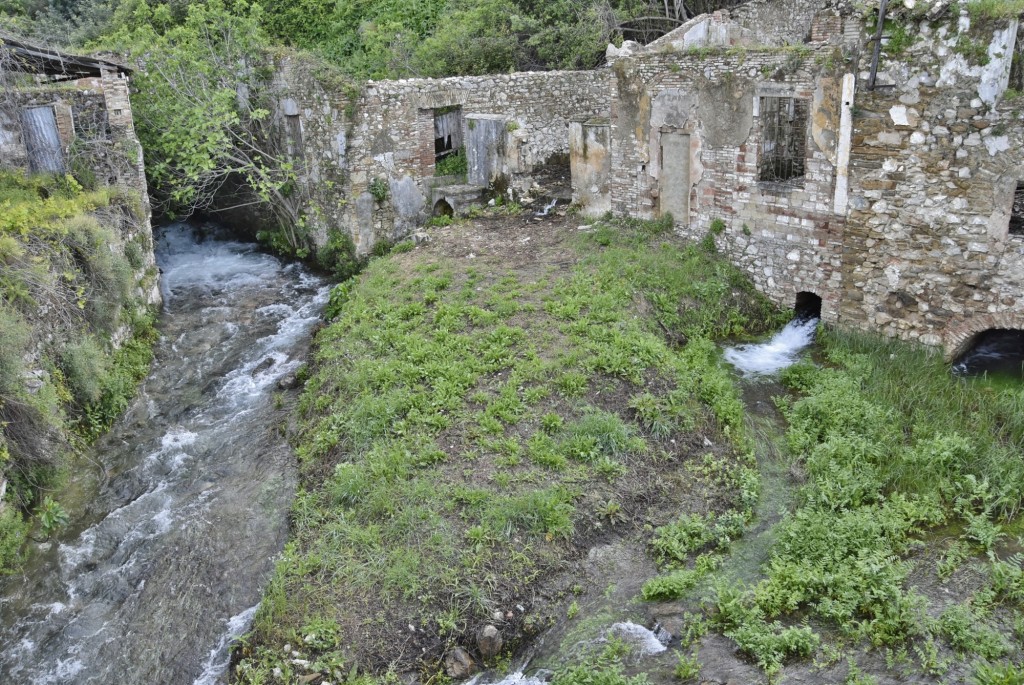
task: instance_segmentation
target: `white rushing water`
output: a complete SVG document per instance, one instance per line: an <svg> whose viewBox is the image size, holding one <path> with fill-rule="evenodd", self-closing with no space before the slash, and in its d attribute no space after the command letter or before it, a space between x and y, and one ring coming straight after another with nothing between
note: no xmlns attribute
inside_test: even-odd
<svg viewBox="0 0 1024 685"><path fill-rule="evenodd" d="M207 237L198 240L190 226L178 224L158 232L157 249L165 301L153 368L127 413L95 448L75 478L83 493L71 526L51 547L40 547L23 576L0 580L0 683L215 683L227 668L229 643L248 628L267 575L286 534L286 515L294 485L294 462L276 426L274 396L279 379L301 366L309 336L327 297L328 286L296 264L287 265L249 244Z"/></svg>
<svg viewBox="0 0 1024 685"><path fill-rule="evenodd" d="M724 358L746 376L764 376L773 374L795 363L803 350L813 343L819 319L815 318L793 320L767 342L754 344L745 344L725 349Z"/></svg>

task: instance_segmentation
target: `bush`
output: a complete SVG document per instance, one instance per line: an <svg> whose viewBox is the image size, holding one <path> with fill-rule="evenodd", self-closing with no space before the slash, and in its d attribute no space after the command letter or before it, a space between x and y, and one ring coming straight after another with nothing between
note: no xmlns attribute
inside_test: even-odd
<svg viewBox="0 0 1024 685"><path fill-rule="evenodd" d="M465 175L468 171L468 162L465 149L461 147L456 153L447 156L438 161L435 168L435 176L458 176Z"/></svg>
<svg viewBox="0 0 1024 685"><path fill-rule="evenodd" d="M101 398L103 378L108 374L110 359L93 336L86 336L76 343L69 344L61 354L62 368L70 390L78 404L83 407L97 403Z"/></svg>
<svg viewBox="0 0 1024 685"><path fill-rule="evenodd" d="M12 572L20 561L20 551L27 535L28 525L17 510L9 504L5 505L0 504L0 551L0 574Z"/></svg>
<svg viewBox="0 0 1024 685"><path fill-rule="evenodd" d="M345 281L358 273L364 265L363 261L356 256L355 245L350 235L339 230L333 229L328 232L328 239L325 245L317 250L315 258L316 264L340 281Z"/></svg>

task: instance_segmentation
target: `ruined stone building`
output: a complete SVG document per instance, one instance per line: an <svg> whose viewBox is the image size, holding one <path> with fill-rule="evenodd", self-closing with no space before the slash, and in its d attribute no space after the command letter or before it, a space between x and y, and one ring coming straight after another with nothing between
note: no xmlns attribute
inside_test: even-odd
<svg viewBox="0 0 1024 685"><path fill-rule="evenodd" d="M142 200L148 218L149 208L141 147L135 133L129 96L129 68L112 60L73 55L23 41L7 35L0 35L0 75L3 92L0 96L0 168L52 173L73 172L80 177L89 177L97 186L121 186Z"/></svg>
<svg viewBox="0 0 1024 685"><path fill-rule="evenodd" d="M379 238L398 239L435 212L462 211L486 190L528 195L552 165L571 163L572 197L584 214L651 218L670 212L679 233L697 238L716 228L716 244L771 298L784 306L819 301L824 320L942 347L951 357L982 330L1024 327L1024 97L1013 55L1020 52L1018 20L975 18L944 0L933 0L899 16L905 45L883 49L876 65L870 31L874 10L863 16L837 0L756 0L731 10L700 16L648 46L609 47L610 67L588 72L554 72L368 83L345 100L290 61L282 64L283 116L290 119L307 178L322 194L311 211L321 224L348 230L363 253ZM466 179L437 176L436 162L451 150L451 128L458 125L468 162Z"/></svg>

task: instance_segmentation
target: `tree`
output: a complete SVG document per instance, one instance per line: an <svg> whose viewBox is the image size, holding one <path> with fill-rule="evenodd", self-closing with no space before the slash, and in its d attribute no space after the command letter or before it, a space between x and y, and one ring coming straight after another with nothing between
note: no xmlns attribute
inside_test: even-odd
<svg viewBox="0 0 1024 685"><path fill-rule="evenodd" d="M274 94L259 6L242 0L213 0L188 5L183 21L178 22L167 5L150 6L143 0L137 0L123 7L116 23L121 27L112 42L132 55L142 67L135 79L137 92L133 97L133 109L158 210L171 215L187 215L212 206L225 184L241 182L253 193L249 202L270 210L293 250L303 248L303 200L295 166L275 136L272 106Z"/></svg>

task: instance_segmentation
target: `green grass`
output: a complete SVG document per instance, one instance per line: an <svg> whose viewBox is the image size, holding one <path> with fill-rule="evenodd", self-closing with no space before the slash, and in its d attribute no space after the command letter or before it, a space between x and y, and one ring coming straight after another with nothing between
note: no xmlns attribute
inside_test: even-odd
<svg viewBox="0 0 1024 685"><path fill-rule="evenodd" d="M991 612L961 607L947 611L937 622L928 617L928 599L910 584L911 554L936 526L954 524L961 532L958 551L935 565L936 575L948 577L969 555L988 565L992 587L977 596L978 607L1000 602L1003 611L1018 612L1019 569L992 556L1010 524L1018 518L1024 493L1024 390L953 378L940 357L910 345L883 341L866 334L826 332L818 338L829 364L820 368L805 364L788 369L782 378L801 396L780 402L788 422L787 447L808 478L799 495L800 506L780 523L764 579L751 588L721 588L718 605L740 606L722 628L770 672L781 666L778 649L749 638L748 631L763 632L771 619L811 615L835 625L848 638L896 648L912 643L919 652L922 669L935 662L934 642L940 640L963 657L999 658L1009 649ZM697 543L707 535L695 528Z"/></svg>
<svg viewBox="0 0 1024 685"><path fill-rule="evenodd" d="M302 426L297 445L303 483L293 511L294 534L280 562L243 653L243 682L257 682L278 660L291 631L314 615L337 621L349 638L350 656L374 671L417 666L422 650L403 651L392 639L393 631L415 627L430 660L451 643L472 644L473 629L498 607L530 606L532 593L586 541L606 527L629 526L669 497L714 491L747 466L738 394L708 337L764 331L773 310L731 266L698 248L664 240L664 224L607 224L601 235L580 238L578 261L567 275L553 280L535 267L524 273L497 264L468 266L416 252L372 262L358 280L339 287L329 306L333 322L318 335L314 359L299 409ZM698 456L673 446L694 432L708 433L727 448L681 491L648 492L650 478ZM665 339L663 326L692 340L683 351L674 350ZM743 510L743 495L722 499Z"/></svg>
<svg viewBox="0 0 1024 685"><path fill-rule="evenodd" d="M1024 0L967 0L966 7L972 19L1010 19L1024 15Z"/></svg>

